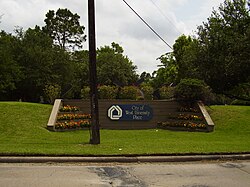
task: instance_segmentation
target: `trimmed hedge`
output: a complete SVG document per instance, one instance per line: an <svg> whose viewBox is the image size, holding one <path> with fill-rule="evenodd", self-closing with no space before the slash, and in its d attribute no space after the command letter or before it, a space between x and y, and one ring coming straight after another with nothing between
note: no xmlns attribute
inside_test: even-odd
<svg viewBox="0 0 250 187"><path fill-rule="evenodd" d="M98 92L99 96L98 94L99 99L116 99L118 91L118 88L115 86L108 86L104 85L99 87L98 88Z"/></svg>
<svg viewBox="0 0 250 187"><path fill-rule="evenodd" d="M136 100L137 98L138 92L138 88L134 86L124 86L126 87L122 87L119 94L119 99L125 99Z"/></svg>
<svg viewBox="0 0 250 187"><path fill-rule="evenodd" d="M145 85L141 87L141 91L143 92L144 98L146 100L153 100L153 94L154 90L152 86Z"/></svg>

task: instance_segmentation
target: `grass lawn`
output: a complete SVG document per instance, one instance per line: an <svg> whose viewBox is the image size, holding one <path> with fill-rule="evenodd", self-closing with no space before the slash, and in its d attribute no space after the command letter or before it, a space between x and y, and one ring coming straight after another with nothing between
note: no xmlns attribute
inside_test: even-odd
<svg viewBox="0 0 250 187"><path fill-rule="evenodd" d="M250 106L212 106L209 111L215 124L215 131L211 133L187 132L175 132L171 131L154 129L150 130L101 130L101 145L92 145L88 144L89 140L89 131L57 132L50 132L45 128L52 108L52 105L46 105L29 103L13 102L0 102L0 154L5 155L13 154L20 155L119 155L124 154L128 155L145 154L171 154L194 153L216 153L220 152L224 153L237 152L250 152Z"/></svg>

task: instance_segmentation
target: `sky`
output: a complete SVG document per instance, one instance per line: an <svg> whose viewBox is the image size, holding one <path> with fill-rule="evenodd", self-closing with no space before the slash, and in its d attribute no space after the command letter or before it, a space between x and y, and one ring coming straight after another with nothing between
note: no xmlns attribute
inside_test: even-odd
<svg viewBox="0 0 250 187"><path fill-rule="evenodd" d="M145 71L151 73L158 69L160 62L157 58L166 53L173 50L157 37L129 8L122 0L95 0L96 16L96 42L97 48L107 45L110 46L112 42L116 42L123 47L124 53L137 67L137 72L141 73ZM211 14L213 9L217 10L219 5L225 0L125 0L171 47L179 36L183 34L188 35L195 35L198 26L207 21L207 19ZM22 27L24 30L35 27L35 25L44 26L45 14L50 10L57 10L60 8L67 8L73 13L77 13L80 17L80 24L86 27L85 32L88 37L88 14L87 10L88 4L88 0L0 0L0 30L4 30L7 32L12 33L16 26ZM88 49L88 41L84 43L84 49Z"/></svg>

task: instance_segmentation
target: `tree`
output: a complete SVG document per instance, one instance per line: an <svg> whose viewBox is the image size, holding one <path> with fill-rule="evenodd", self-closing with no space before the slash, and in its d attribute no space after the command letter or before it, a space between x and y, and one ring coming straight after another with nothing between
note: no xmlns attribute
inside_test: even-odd
<svg viewBox="0 0 250 187"><path fill-rule="evenodd" d="M39 97L43 95L43 89L45 84L52 81L50 77L54 75L50 65L52 60L50 60L52 49L52 39L41 30L37 25L34 30L29 28L26 32L21 29L16 29L16 36L19 41L19 45L16 46L16 58L18 63L22 69L24 75L22 79L19 83L17 87L16 93L16 97L22 98L23 100L30 101L39 101Z"/></svg>
<svg viewBox="0 0 250 187"><path fill-rule="evenodd" d="M222 93L231 89L240 83L249 81L250 69L250 60L249 56L250 46L250 23L249 6L247 10L247 4L246 0L225 0L223 4L222 3L217 11L213 11L212 15L207 19L209 21L198 27L198 39L200 44L199 59L199 70L204 77L206 83L210 85L215 92Z"/></svg>
<svg viewBox="0 0 250 187"><path fill-rule="evenodd" d="M70 54L70 62L72 66L73 77L70 81L68 85L67 89L63 94L62 96L69 96L72 98L80 98L81 96L81 89L85 86L89 85L89 53L87 50L84 50L80 51L76 51Z"/></svg>
<svg viewBox="0 0 250 187"><path fill-rule="evenodd" d="M173 51L175 59L176 59L176 65L177 69L176 82L179 83L181 79L190 78L200 78L200 76L197 64L197 59L199 56L199 43L197 39L193 38L190 36L181 35L175 42L174 46L173 44L174 51Z"/></svg>
<svg viewBox="0 0 250 187"><path fill-rule="evenodd" d="M104 46L97 50L97 70L98 82L99 84L108 85L112 85L116 84L127 85L132 84L136 82L138 78L136 72L136 67L133 63L128 57L123 55L123 49L120 45L113 42L110 48L110 46Z"/></svg>
<svg viewBox="0 0 250 187"><path fill-rule="evenodd" d="M83 86L87 86L89 83L89 51L85 50L81 50L83 51L76 51L71 54L71 61L74 67L74 73L75 71L74 77L75 75L75 81L76 79L79 83L79 85L82 89Z"/></svg>
<svg viewBox="0 0 250 187"><path fill-rule="evenodd" d="M145 72L142 72L139 78L139 79L144 82L141 83L147 84L148 82L149 84L152 78L151 74L144 71Z"/></svg>
<svg viewBox="0 0 250 187"><path fill-rule="evenodd" d="M161 87L165 85L169 85L176 82L177 74L177 67L175 58L173 53L166 53L157 59L161 61L161 65L157 66L160 68L152 74L156 75L154 79L153 80L153 85L156 89Z"/></svg>
<svg viewBox="0 0 250 187"><path fill-rule="evenodd" d="M181 35L175 42L173 46L173 51L174 52L165 54L157 59L161 61L161 65L157 66L160 68L154 73L156 75L153 81L154 87L157 88L161 87L165 85L170 85L171 83L175 84L175 85L179 83L181 79L188 78L198 78L199 76L197 65L196 66L198 55L197 55L199 47L198 49L199 44L197 40L189 36Z"/></svg>
<svg viewBox="0 0 250 187"><path fill-rule="evenodd" d="M55 98L56 100L59 96L60 98L61 91L61 87L59 85L55 84L48 84L50 85L45 85L44 92L45 96L45 100L46 99L48 103L53 104L54 104Z"/></svg>
<svg viewBox="0 0 250 187"><path fill-rule="evenodd" d="M86 35L84 35L84 33L85 27L80 25L79 18L80 20L80 16L76 14L73 14L70 10L66 9L58 9L55 14L55 10L50 10L46 15L46 19L44 20L46 24L46 26L42 28L45 32L49 34L54 41L56 45L58 45L63 49L72 49L74 50L82 47L82 41L83 43L86 39Z"/></svg>
<svg viewBox="0 0 250 187"><path fill-rule="evenodd" d="M21 68L24 75L17 86L16 93L15 92L16 98L21 98L26 101L31 101L35 102L39 101L40 97L44 95L43 91L46 85L51 84L58 84L62 89L62 91L65 91L68 83L72 80L74 76L73 66L70 62L70 57L69 53L62 49L56 46L53 46L53 41L47 34L42 31L40 27L37 26L33 29L30 28L26 31L18 29L16 38L19 40L19 44L15 46L15 58Z"/></svg>
<svg viewBox="0 0 250 187"><path fill-rule="evenodd" d="M15 49L14 49L18 41L17 41L15 37L10 34L8 34L1 30L0 35L0 70L1 68L0 75L0 99L9 99L12 95L12 91L16 89L17 85L21 79L23 75L20 67L15 58Z"/></svg>

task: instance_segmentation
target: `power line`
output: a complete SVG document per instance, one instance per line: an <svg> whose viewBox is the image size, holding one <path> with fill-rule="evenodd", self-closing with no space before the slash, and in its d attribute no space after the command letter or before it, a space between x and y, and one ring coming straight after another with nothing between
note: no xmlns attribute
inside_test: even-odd
<svg viewBox="0 0 250 187"><path fill-rule="evenodd" d="M156 3L152 0L150 0L154 6L158 9L159 13L170 23L174 26L175 30L180 34L182 34L182 33L171 20L171 19L168 18L165 14Z"/></svg>
<svg viewBox="0 0 250 187"><path fill-rule="evenodd" d="M145 21L132 7L125 1L127 0L123 0L124 3L138 16L136 17L139 17L144 24L159 38L161 40L171 49L173 50L173 49L159 34Z"/></svg>

